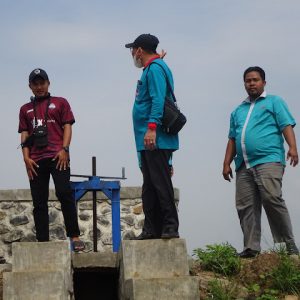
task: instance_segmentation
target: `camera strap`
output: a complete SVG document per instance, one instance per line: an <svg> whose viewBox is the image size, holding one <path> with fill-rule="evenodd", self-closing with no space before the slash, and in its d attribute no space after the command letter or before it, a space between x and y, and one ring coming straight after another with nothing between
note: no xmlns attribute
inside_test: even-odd
<svg viewBox="0 0 300 300"><path fill-rule="evenodd" d="M46 108L45 117L45 127L47 127L48 115L48 111L50 103L51 98L50 95L49 95ZM36 107L36 101L38 100L34 99L33 103L33 107L34 113L35 122L37 122Z"/></svg>

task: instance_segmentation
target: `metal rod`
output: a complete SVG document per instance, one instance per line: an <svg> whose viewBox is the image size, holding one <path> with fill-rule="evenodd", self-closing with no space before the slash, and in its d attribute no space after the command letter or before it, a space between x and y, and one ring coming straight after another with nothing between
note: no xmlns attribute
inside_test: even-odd
<svg viewBox="0 0 300 300"><path fill-rule="evenodd" d="M98 178L103 179L118 179L122 180L122 179L124 180L128 178L124 177L123 178L123 174L122 177L118 177L102 176L97 176ZM72 174L69 176L73 177L86 178L90 178L94 176L92 175L82 175Z"/></svg>
<svg viewBox="0 0 300 300"><path fill-rule="evenodd" d="M94 252L97 252L97 206L96 195L96 191L91 192L93 193L93 244ZM92 157L92 172L93 176L96 176L96 157Z"/></svg>

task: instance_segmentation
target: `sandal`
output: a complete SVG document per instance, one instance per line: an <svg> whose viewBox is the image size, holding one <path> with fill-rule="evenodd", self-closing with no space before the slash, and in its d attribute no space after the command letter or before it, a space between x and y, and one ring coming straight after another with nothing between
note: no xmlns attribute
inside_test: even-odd
<svg viewBox="0 0 300 300"><path fill-rule="evenodd" d="M85 249L85 245L83 241L79 240L75 240L77 241L72 241L72 247L74 252L84 251L83 250Z"/></svg>

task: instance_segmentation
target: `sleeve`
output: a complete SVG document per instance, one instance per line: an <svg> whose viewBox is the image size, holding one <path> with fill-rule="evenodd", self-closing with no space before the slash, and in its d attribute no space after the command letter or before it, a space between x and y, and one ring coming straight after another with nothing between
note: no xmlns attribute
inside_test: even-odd
<svg viewBox="0 0 300 300"><path fill-rule="evenodd" d="M233 139L237 138L236 137L235 121L234 120L234 113L232 113L230 119L230 126L229 131L228 138Z"/></svg>
<svg viewBox="0 0 300 300"><path fill-rule="evenodd" d="M20 133L24 131L29 131L28 124L26 119L26 115L23 107L21 107L19 114L19 123L18 132Z"/></svg>
<svg viewBox="0 0 300 300"><path fill-rule="evenodd" d="M161 68L153 65L151 69L149 70L148 74L148 78L149 94L152 101L151 111L150 114L149 118L148 123L152 123L161 124L161 122L163 115L164 105L166 93L167 85L165 76L163 72L164 71L159 69Z"/></svg>
<svg viewBox="0 0 300 300"><path fill-rule="evenodd" d="M75 123L75 119L73 113L69 104L67 100L65 99L63 99L62 108L61 117L62 115L62 120L61 120L63 125L67 124L71 124L71 125Z"/></svg>
<svg viewBox="0 0 300 300"><path fill-rule="evenodd" d="M293 128L296 124L295 119L294 119L289 110L287 105L284 100L278 97L278 98L275 99L273 103L274 113L277 124L281 132L283 131L286 126L291 125Z"/></svg>

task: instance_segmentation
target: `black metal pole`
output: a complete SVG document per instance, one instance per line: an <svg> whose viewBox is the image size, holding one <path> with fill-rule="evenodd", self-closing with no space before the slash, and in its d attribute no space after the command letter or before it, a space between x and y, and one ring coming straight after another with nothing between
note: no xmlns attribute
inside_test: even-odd
<svg viewBox="0 0 300 300"><path fill-rule="evenodd" d="M97 252L97 206L96 195L96 191L91 192L93 193L93 242L94 252ZM96 176L96 157L92 157L92 175L95 176Z"/></svg>

